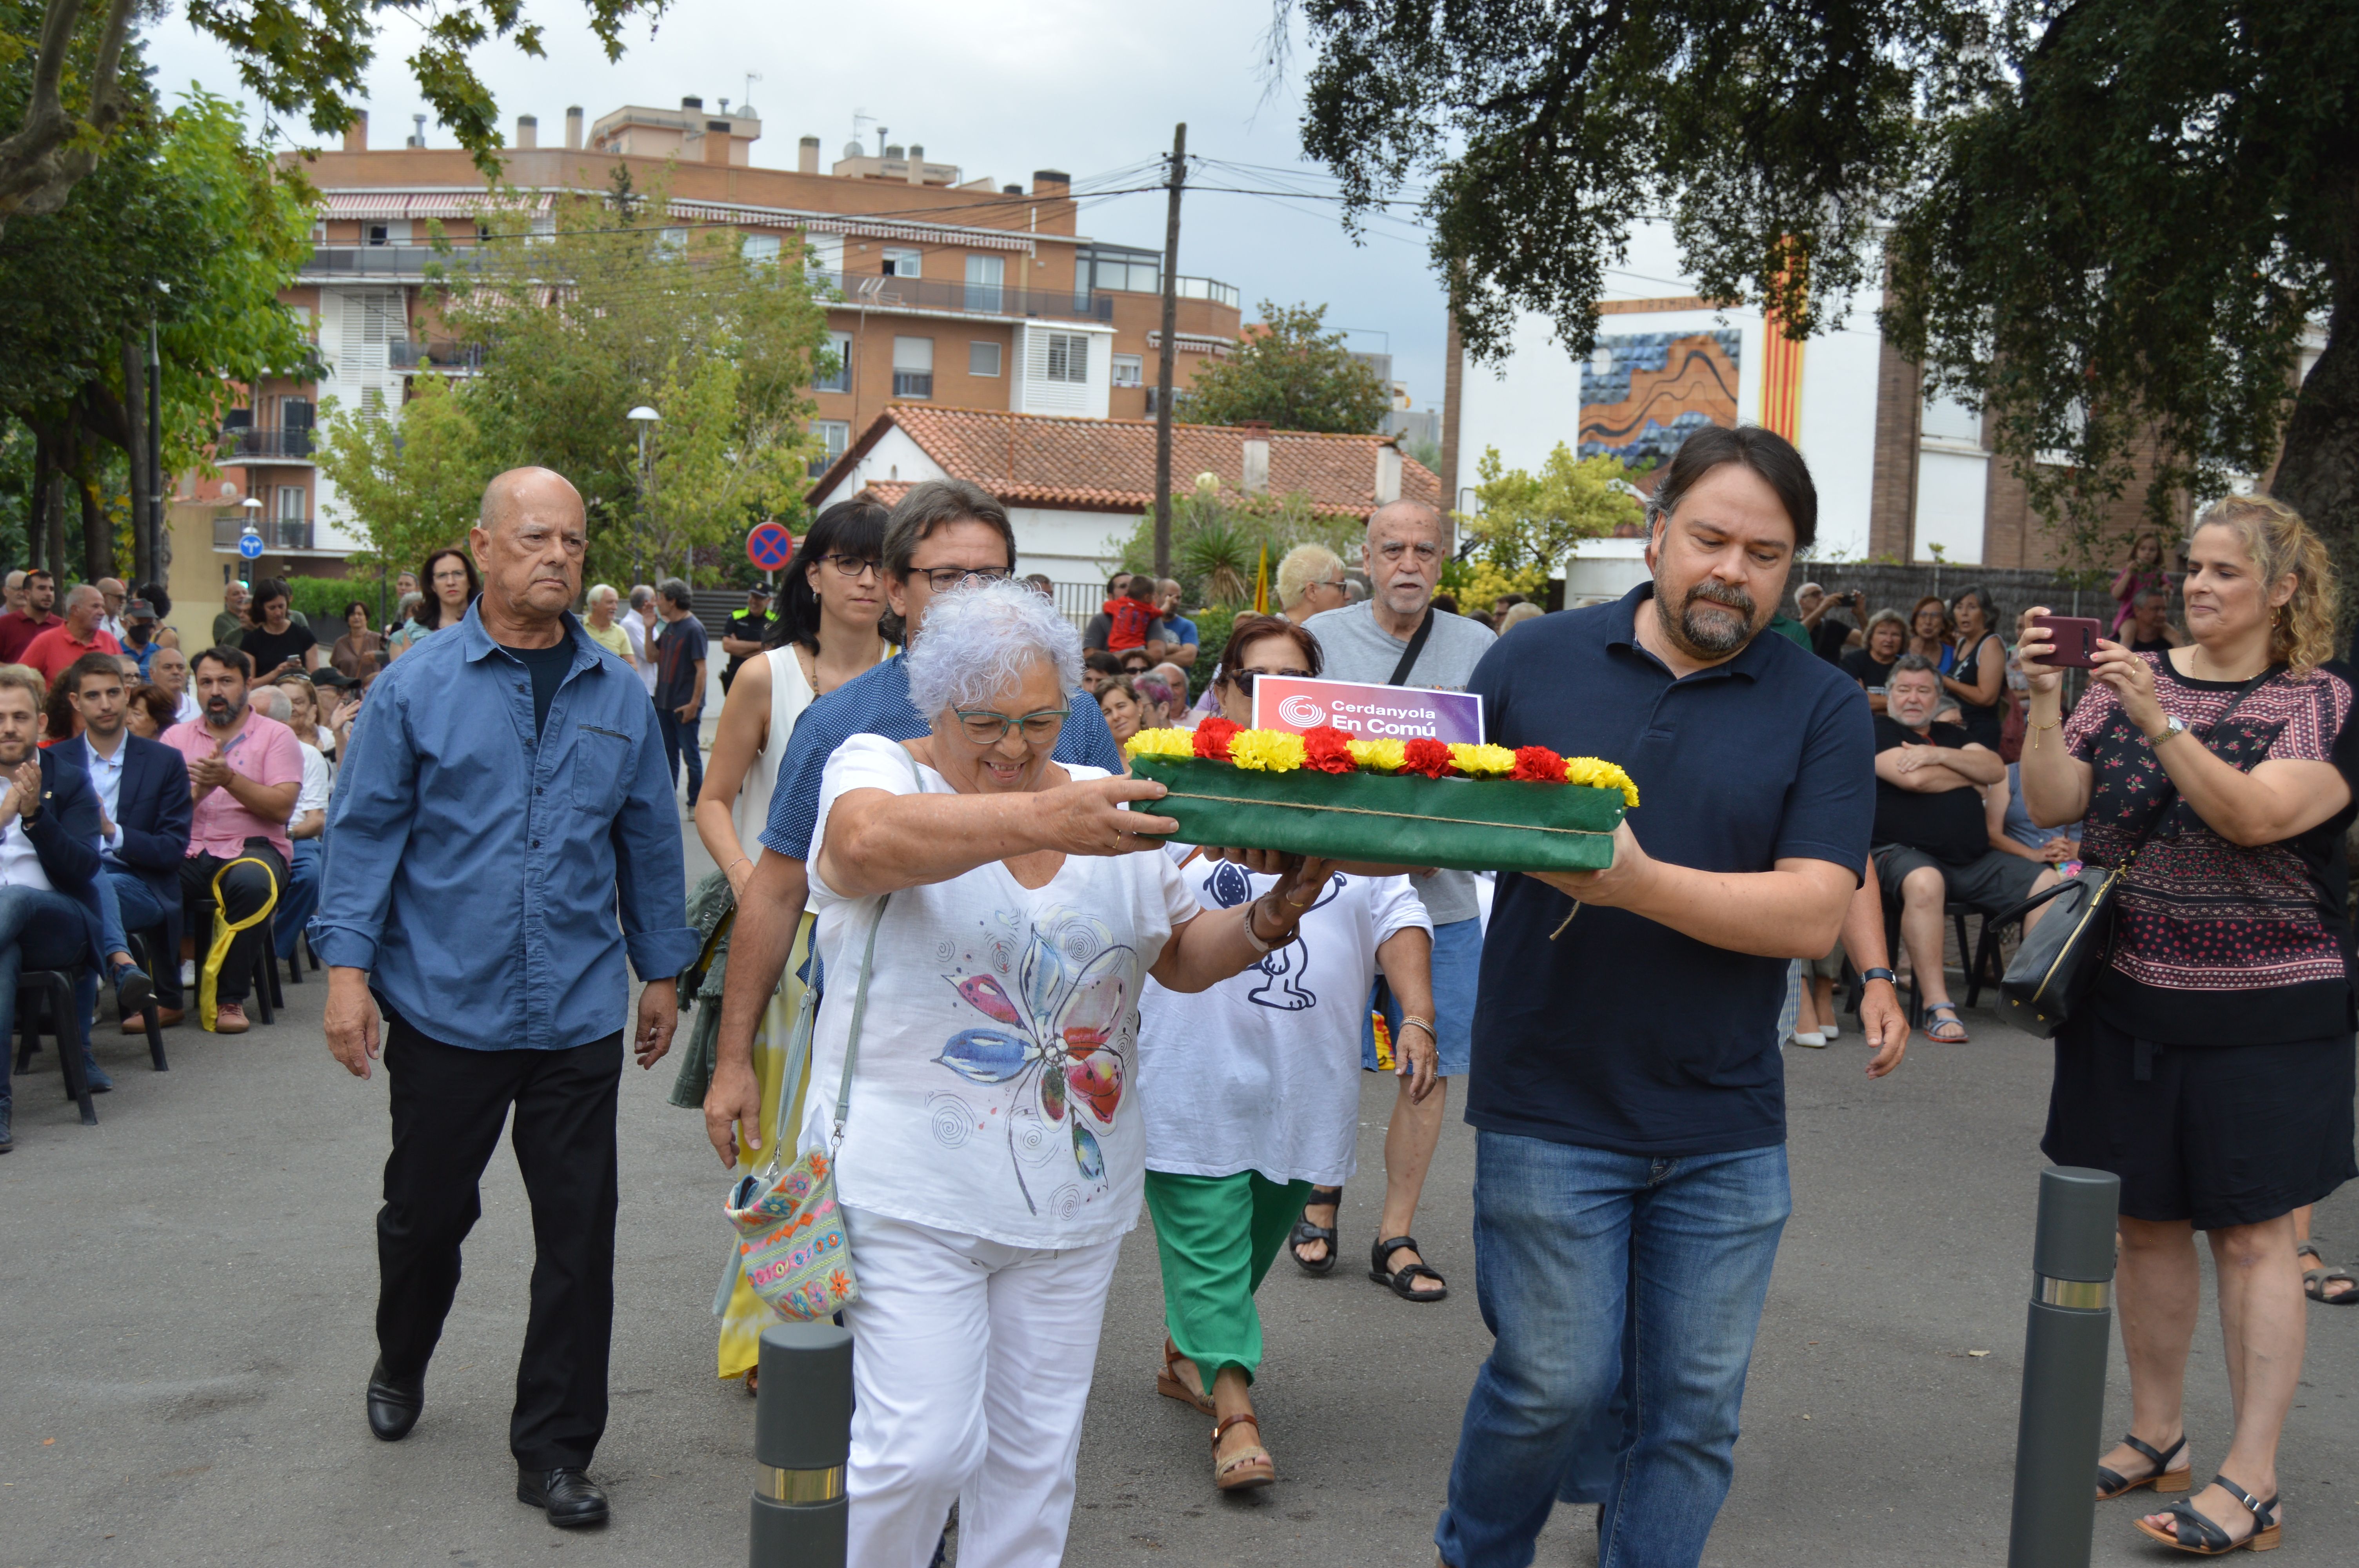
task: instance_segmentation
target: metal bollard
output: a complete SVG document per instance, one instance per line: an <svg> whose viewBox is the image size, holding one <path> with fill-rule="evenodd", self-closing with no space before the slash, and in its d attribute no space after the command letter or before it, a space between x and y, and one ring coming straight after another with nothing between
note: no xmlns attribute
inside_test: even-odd
<svg viewBox="0 0 2359 1568"><path fill-rule="evenodd" d="M752 1500L749 1568L842 1568L846 1557L848 1507L845 1481L853 1399L852 1337L847 1329L821 1322L773 1325L761 1334L756 1436L757 1479Z"/></svg>
<svg viewBox="0 0 2359 1568"><path fill-rule="evenodd" d="M2028 1310L2008 1557L2009 1568L2089 1568L2093 1545L2095 1460L2099 1457L2110 1342L2111 1291L2120 1181L2113 1173L2083 1168L2050 1167L2041 1173L2032 1292Z"/></svg>

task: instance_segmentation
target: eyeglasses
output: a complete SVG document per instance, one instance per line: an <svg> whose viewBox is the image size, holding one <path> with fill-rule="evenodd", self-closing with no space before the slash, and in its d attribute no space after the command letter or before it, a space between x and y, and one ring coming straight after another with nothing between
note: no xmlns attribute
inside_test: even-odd
<svg viewBox="0 0 2359 1568"><path fill-rule="evenodd" d="M1228 678L1240 693L1250 697L1254 682L1258 676L1268 676L1284 678L1313 678L1310 671L1300 669L1256 670L1247 669L1229 673Z"/></svg>
<svg viewBox="0 0 2359 1568"><path fill-rule="evenodd" d="M1315 581L1309 586L1315 588L1321 588L1339 592L1348 592L1348 579L1340 578L1335 579L1322 579Z"/></svg>
<svg viewBox="0 0 2359 1568"><path fill-rule="evenodd" d="M945 567L934 568L908 568L904 579L925 578L935 593L947 592L971 580L986 584L1003 581L1013 576L1012 570L1006 568L976 568L959 567Z"/></svg>
<svg viewBox="0 0 2359 1568"><path fill-rule="evenodd" d="M1036 747L1049 744L1056 739L1071 709L1062 708L1035 711L1017 717L989 710L954 710L968 739L978 746L996 745L1011 729L1021 728L1026 743Z"/></svg>
<svg viewBox="0 0 2359 1568"><path fill-rule="evenodd" d="M821 558L831 565L836 573L847 579L855 579L873 569L881 573L881 562L875 557L857 557L835 552Z"/></svg>

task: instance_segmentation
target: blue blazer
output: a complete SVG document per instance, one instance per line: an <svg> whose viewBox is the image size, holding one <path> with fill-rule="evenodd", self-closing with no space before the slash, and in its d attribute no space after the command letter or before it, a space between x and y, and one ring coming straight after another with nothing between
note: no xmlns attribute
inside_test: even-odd
<svg viewBox="0 0 2359 1568"><path fill-rule="evenodd" d="M166 907L178 907L179 871L189 845L192 816L192 795L183 754L162 742L127 734L114 821L123 832L123 845L112 856L147 884Z"/></svg>
<svg viewBox="0 0 2359 1568"><path fill-rule="evenodd" d="M10 823L10 829L25 831L53 889L83 907L93 973L106 972L101 945L103 919L95 886L101 865L98 849L100 809L97 795L85 772L71 756L60 757L68 743L38 752L43 779L43 801L31 824Z"/></svg>

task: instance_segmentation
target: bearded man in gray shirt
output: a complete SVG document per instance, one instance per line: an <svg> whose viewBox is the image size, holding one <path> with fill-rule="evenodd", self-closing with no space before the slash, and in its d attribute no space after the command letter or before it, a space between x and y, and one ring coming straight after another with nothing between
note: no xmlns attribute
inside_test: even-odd
<svg viewBox="0 0 2359 1568"><path fill-rule="evenodd" d="M1375 588L1372 600L1312 615L1303 625L1319 641L1326 679L1462 691L1495 637L1477 622L1431 607L1442 564L1443 523L1437 510L1422 503L1398 500L1375 510L1368 522L1364 566ZM1385 1152L1387 1187L1369 1272L1406 1299L1430 1303L1447 1294L1444 1278L1424 1261L1409 1231L1444 1117L1448 1080L1468 1068L1483 936L1473 872L1444 870L1413 879L1433 924L1433 1019L1408 1021L1379 980L1370 1010L1381 1010L1396 1043L1404 1026L1433 1033L1442 1081L1421 1105L1411 1100L1405 1077L1388 1127ZM1298 1262L1318 1273L1332 1267L1341 1191L1315 1188L1289 1244ZM1373 1026L1364 1026L1364 1065L1376 1068Z"/></svg>

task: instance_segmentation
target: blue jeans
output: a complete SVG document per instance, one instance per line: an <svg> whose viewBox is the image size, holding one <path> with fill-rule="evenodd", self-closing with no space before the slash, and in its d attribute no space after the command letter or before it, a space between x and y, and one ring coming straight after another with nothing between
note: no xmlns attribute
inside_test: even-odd
<svg viewBox="0 0 2359 1568"><path fill-rule="evenodd" d="M687 802L692 807L701 793L702 765L699 739L701 720L681 721L673 709L658 706L657 710L670 777L677 784L684 757L688 780Z"/></svg>
<svg viewBox="0 0 2359 1568"><path fill-rule="evenodd" d="M1432 930L1431 980L1440 1076L1460 1077L1469 1070L1471 1060L1471 1024L1474 1013L1484 931L1479 917L1436 925ZM1380 977L1371 992L1370 1012L1382 1011L1394 1040L1398 1042L1402 1010ZM1373 1022L1363 1021L1364 1069L1378 1071Z"/></svg>
<svg viewBox="0 0 2359 1568"><path fill-rule="evenodd" d="M297 940L319 904L321 871L321 839L314 838L293 841L287 887L273 914L277 957L283 961L294 958Z"/></svg>
<svg viewBox="0 0 2359 1568"><path fill-rule="evenodd" d="M1479 1307L1496 1341L1471 1391L1435 1544L1451 1568L1526 1568L1554 1502L1584 1477L1603 1483L1599 1568L1695 1568L1731 1482L1741 1398L1779 1238L1791 1206L1783 1145L1720 1154L1654 1159L1484 1130L1479 1133L1474 1217ZM1627 1370L1628 1407L1614 1406Z"/></svg>
<svg viewBox="0 0 2359 1568"><path fill-rule="evenodd" d="M177 950L166 950L165 929L175 910L168 910L146 881L125 869L110 863L99 881L99 898L107 919L103 938L106 952L129 951L124 936L126 932L153 933L148 957L155 973L151 976L159 1004L176 1010L182 1006L179 980L179 958Z"/></svg>
<svg viewBox="0 0 2359 1568"><path fill-rule="evenodd" d="M83 905L54 891L11 885L0 887L0 1106L11 1103L11 1072L15 1053L16 1010L20 975L27 969L62 969L82 966L76 988L77 1038L85 1064L91 1064L89 1027L96 1006L97 979L88 967L89 930L87 913Z"/></svg>

